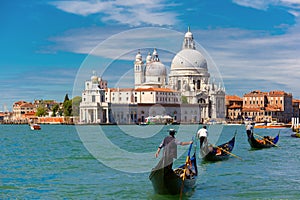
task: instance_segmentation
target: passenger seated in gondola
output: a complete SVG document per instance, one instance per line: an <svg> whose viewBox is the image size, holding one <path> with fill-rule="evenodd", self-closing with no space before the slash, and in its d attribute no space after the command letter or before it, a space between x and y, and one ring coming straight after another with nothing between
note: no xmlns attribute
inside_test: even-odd
<svg viewBox="0 0 300 200"><path fill-rule="evenodd" d="M266 144L266 142L263 138L262 140L256 139L258 143L262 144Z"/></svg>
<svg viewBox="0 0 300 200"><path fill-rule="evenodd" d="M187 164L186 162L185 174L184 173L184 169L183 168L180 172L180 177L183 178L184 174L185 176L185 178L192 178L196 173L196 172L190 160Z"/></svg>
<svg viewBox="0 0 300 200"><path fill-rule="evenodd" d="M272 144L272 141L275 139L273 137L269 136L264 136L263 141L264 139L265 143Z"/></svg>
<svg viewBox="0 0 300 200"><path fill-rule="evenodd" d="M221 155L222 154L222 150L219 148L216 149L216 154L214 155Z"/></svg>

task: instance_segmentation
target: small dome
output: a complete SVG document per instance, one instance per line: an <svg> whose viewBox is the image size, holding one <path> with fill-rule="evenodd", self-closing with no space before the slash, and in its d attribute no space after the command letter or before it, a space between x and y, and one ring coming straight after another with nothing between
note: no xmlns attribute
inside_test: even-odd
<svg viewBox="0 0 300 200"><path fill-rule="evenodd" d="M146 71L146 76L166 76L167 72L165 65L160 62L153 62L147 66Z"/></svg>
<svg viewBox="0 0 300 200"><path fill-rule="evenodd" d="M171 66L171 70L181 69L182 70L194 70L198 71L199 69L203 69L207 70L207 62L204 56L198 51L194 49L184 49L175 55L175 56L172 61Z"/></svg>
<svg viewBox="0 0 300 200"><path fill-rule="evenodd" d="M156 49L154 49L153 54L153 56L157 56L158 54Z"/></svg>
<svg viewBox="0 0 300 200"><path fill-rule="evenodd" d="M94 76L91 76L91 79L92 83L98 83L98 77L96 75L92 75Z"/></svg>
<svg viewBox="0 0 300 200"><path fill-rule="evenodd" d="M187 33L186 31L185 38L193 38L193 36L192 32L188 31Z"/></svg>
<svg viewBox="0 0 300 200"><path fill-rule="evenodd" d="M136 58L136 61L141 61L142 59L142 54L141 56L140 52L138 52L135 58Z"/></svg>
<svg viewBox="0 0 300 200"><path fill-rule="evenodd" d="M151 56L150 52L149 52L146 58L146 63L150 63L151 61L152 56Z"/></svg>

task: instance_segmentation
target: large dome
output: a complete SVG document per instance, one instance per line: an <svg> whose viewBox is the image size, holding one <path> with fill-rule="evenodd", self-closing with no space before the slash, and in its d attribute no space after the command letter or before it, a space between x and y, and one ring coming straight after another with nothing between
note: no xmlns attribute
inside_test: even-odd
<svg viewBox="0 0 300 200"><path fill-rule="evenodd" d="M146 68L146 74L144 75L149 76L166 76L167 72L165 65L160 62L153 62L149 64Z"/></svg>
<svg viewBox="0 0 300 200"><path fill-rule="evenodd" d="M207 62L204 56L198 51L194 49L184 49L182 50L176 54L172 61L171 66L171 71L176 70L193 70L191 71L197 70L195 71L202 70L207 70Z"/></svg>

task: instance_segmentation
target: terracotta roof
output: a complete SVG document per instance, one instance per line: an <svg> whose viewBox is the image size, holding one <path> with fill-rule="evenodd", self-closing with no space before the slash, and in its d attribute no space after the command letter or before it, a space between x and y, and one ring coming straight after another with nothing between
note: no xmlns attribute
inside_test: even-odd
<svg viewBox="0 0 300 200"><path fill-rule="evenodd" d="M236 95L227 95L225 96L226 100L233 101L242 101L244 100L240 97Z"/></svg>
<svg viewBox="0 0 300 200"><path fill-rule="evenodd" d="M177 92L177 91L167 88L154 88L150 87L152 88L138 88L134 90L137 91L149 91L164 92Z"/></svg>
<svg viewBox="0 0 300 200"><path fill-rule="evenodd" d="M245 96L243 97L247 97L260 96L264 96L268 94L267 92L262 92L258 90L256 90L251 92L243 95Z"/></svg>
<svg viewBox="0 0 300 200"><path fill-rule="evenodd" d="M13 104L15 105L20 105L27 102L24 101L22 100L20 101L18 101Z"/></svg>
<svg viewBox="0 0 300 200"><path fill-rule="evenodd" d="M20 107L27 107L34 108L34 105L32 103L28 103L26 102L22 104L21 103Z"/></svg>
<svg viewBox="0 0 300 200"><path fill-rule="evenodd" d="M135 90L132 88L106 88L105 90L107 93L109 89L111 93L112 92L127 92L125 91L131 92Z"/></svg>
<svg viewBox="0 0 300 200"><path fill-rule="evenodd" d="M295 103L300 103L300 100L298 99L293 99L292 102Z"/></svg>
<svg viewBox="0 0 300 200"><path fill-rule="evenodd" d="M269 92L269 96L274 96L272 97L276 96L274 97L279 96L292 96L292 95L290 92L289 94L283 91L273 90L275 91L271 91Z"/></svg>

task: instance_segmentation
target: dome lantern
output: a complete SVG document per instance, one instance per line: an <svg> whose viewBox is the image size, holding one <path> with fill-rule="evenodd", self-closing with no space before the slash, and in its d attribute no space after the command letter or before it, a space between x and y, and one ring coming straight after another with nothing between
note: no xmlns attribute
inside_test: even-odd
<svg viewBox="0 0 300 200"><path fill-rule="evenodd" d="M185 34L184 40L183 42L182 49L196 49L195 47L195 43L194 41L192 32L190 32L190 27L188 27L188 31Z"/></svg>

